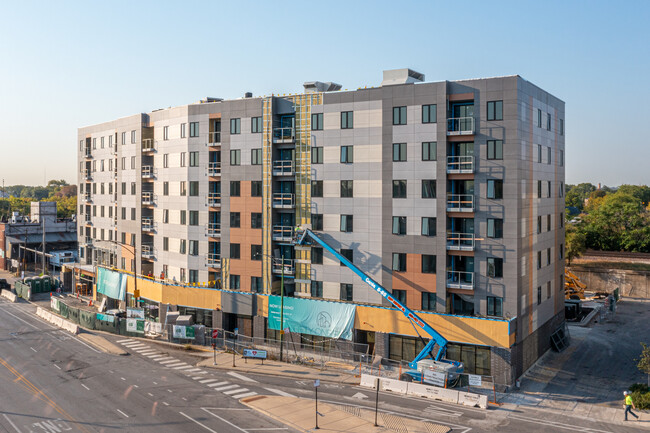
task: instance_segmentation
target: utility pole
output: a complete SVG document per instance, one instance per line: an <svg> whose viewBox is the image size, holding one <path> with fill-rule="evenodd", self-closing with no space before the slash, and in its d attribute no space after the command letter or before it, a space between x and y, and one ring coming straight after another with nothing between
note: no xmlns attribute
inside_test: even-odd
<svg viewBox="0 0 650 433"><path fill-rule="evenodd" d="M283 362L283 350L284 332L283 320L284 316L283 312L284 298L284 258L285 257L281 256L281 312L280 324L281 329L280 334L280 361Z"/></svg>
<svg viewBox="0 0 650 433"><path fill-rule="evenodd" d="M45 275L46 273L46 258L45 254L46 248L46 238L45 221L44 212L43 214L44 208L43 210L40 202L39 204L39 208L41 208L39 213L42 221L42 233L43 231L42 240L43 249L42 260L42 274Z"/></svg>

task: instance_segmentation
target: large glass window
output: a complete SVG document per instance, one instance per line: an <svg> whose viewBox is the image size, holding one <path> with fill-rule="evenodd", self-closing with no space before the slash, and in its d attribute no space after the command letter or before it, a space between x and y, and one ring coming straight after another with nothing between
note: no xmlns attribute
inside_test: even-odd
<svg viewBox="0 0 650 433"><path fill-rule="evenodd" d="M487 120L490 121L503 120L503 100L497 101L491 101L487 102Z"/></svg>
<svg viewBox="0 0 650 433"><path fill-rule="evenodd" d="M190 210L189 213L189 225L199 226L199 212L195 210Z"/></svg>
<svg viewBox="0 0 650 433"><path fill-rule="evenodd" d="M234 119L230 119L230 133L233 134L240 134L241 132L241 119L239 118L232 118Z"/></svg>
<svg viewBox="0 0 650 433"><path fill-rule="evenodd" d="M487 310L486 314L489 316L494 316L503 317L503 298L499 297L495 297L487 296Z"/></svg>
<svg viewBox="0 0 650 433"><path fill-rule="evenodd" d="M323 229L323 215L321 214L317 214L311 213L312 230L317 231L322 231Z"/></svg>
<svg viewBox="0 0 650 433"><path fill-rule="evenodd" d="M314 264L323 264L323 248L321 247L312 247L311 250L311 263Z"/></svg>
<svg viewBox="0 0 650 433"><path fill-rule="evenodd" d="M251 152L251 165L262 165L262 149L252 149Z"/></svg>
<svg viewBox="0 0 650 433"><path fill-rule="evenodd" d="M353 284L345 283L341 283L340 286L340 299L344 301L352 301L353 299Z"/></svg>
<svg viewBox="0 0 650 433"><path fill-rule="evenodd" d="M311 297L318 298L322 298L323 296L323 283L322 281L318 281L312 280L311 283L311 287L310 291L311 293Z"/></svg>
<svg viewBox="0 0 650 433"><path fill-rule="evenodd" d="M311 193L312 197L323 197L323 182L322 180L318 180L316 181L312 180L311 183Z"/></svg>
<svg viewBox="0 0 650 433"><path fill-rule="evenodd" d="M320 147L312 147L311 150L311 163L314 164L323 164L323 148L322 146Z"/></svg>
<svg viewBox="0 0 650 433"><path fill-rule="evenodd" d="M314 130L323 130L323 113L316 113L311 115L311 129Z"/></svg>
<svg viewBox="0 0 650 433"><path fill-rule="evenodd" d="M489 277L498 278L503 278L503 259L501 258L487 257L487 272Z"/></svg>
<svg viewBox="0 0 650 433"><path fill-rule="evenodd" d="M463 362L465 373L481 375L491 375L491 356L489 347L466 345L451 343L447 347L447 359Z"/></svg>
<svg viewBox="0 0 650 433"><path fill-rule="evenodd" d="M487 218L487 237L492 238L503 238L503 220L501 219Z"/></svg>
<svg viewBox="0 0 650 433"><path fill-rule="evenodd" d="M487 160L503 160L503 140L487 140Z"/></svg>
<svg viewBox="0 0 650 433"><path fill-rule="evenodd" d="M252 214L251 212L251 228L257 229L261 229L262 227L262 213L257 213L253 212Z"/></svg>
<svg viewBox="0 0 650 433"><path fill-rule="evenodd" d="M437 119L437 105L435 104L431 104L427 105L423 105L422 108L422 123L436 123Z"/></svg>
<svg viewBox="0 0 650 433"><path fill-rule="evenodd" d="M436 198L436 180L423 179L422 182L422 198Z"/></svg>
<svg viewBox="0 0 650 433"><path fill-rule="evenodd" d="M193 152L189 152L190 159L189 162L189 166L192 167L198 167L199 165L199 152L197 151L191 151Z"/></svg>
<svg viewBox="0 0 650 433"><path fill-rule="evenodd" d="M199 135L199 122L191 122L190 125L190 137L198 137Z"/></svg>
<svg viewBox="0 0 650 433"><path fill-rule="evenodd" d="M436 256L434 255L423 254L421 257L422 257L421 270L422 273L435 274L436 272Z"/></svg>
<svg viewBox="0 0 650 433"><path fill-rule="evenodd" d="M393 288L392 293L393 297L399 302L403 304L406 304L406 299L407 293L406 295L406 290L394 289Z"/></svg>
<svg viewBox="0 0 650 433"><path fill-rule="evenodd" d="M353 197L353 181L351 180L341 180L340 183L340 194L341 198L349 198Z"/></svg>
<svg viewBox="0 0 650 433"><path fill-rule="evenodd" d="M421 295L421 309L425 311L435 311L436 309L436 293L426 292L422 292Z"/></svg>
<svg viewBox="0 0 650 433"><path fill-rule="evenodd" d="M489 179L487 181L487 198L492 199L503 199L503 180Z"/></svg>
<svg viewBox="0 0 650 433"><path fill-rule="evenodd" d="M262 131L262 117L252 117L251 120L251 133L261 133Z"/></svg>
<svg viewBox="0 0 650 433"><path fill-rule="evenodd" d="M436 236L436 218L434 217L422 217L421 225L422 227L421 234L424 236Z"/></svg>
<svg viewBox="0 0 650 433"><path fill-rule="evenodd" d="M407 123L407 108L406 106L402 106L400 107L393 107L393 125L406 125Z"/></svg>
<svg viewBox="0 0 650 433"><path fill-rule="evenodd" d="M233 197L239 197L241 192L241 188L240 181L231 181L230 184L230 196Z"/></svg>
<svg viewBox="0 0 650 433"><path fill-rule="evenodd" d="M344 111L346 112L341 112L341 129L353 129L353 112L351 111Z"/></svg>
<svg viewBox="0 0 650 433"><path fill-rule="evenodd" d="M393 216L392 225L392 233L396 235L406 235L406 229L407 217L405 216Z"/></svg>
<svg viewBox="0 0 650 433"><path fill-rule="evenodd" d="M340 231L343 232L352 232L353 230L353 215L342 215L344 214L340 215Z"/></svg>
<svg viewBox="0 0 650 433"><path fill-rule="evenodd" d="M340 162L343 163L353 163L353 146L341 146L340 149Z"/></svg>
<svg viewBox="0 0 650 433"><path fill-rule="evenodd" d="M241 150L237 149L235 150L230 150L230 165L233 166L237 166L241 165Z"/></svg>
<svg viewBox="0 0 650 433"><path fill-rule="evenodd" d="M422 142L422 161L437 161L437 142Z"/></svg>
<svg viewBox="0 0 650 433"><path fill-rule="evenodd" d="M233 228L240 228L241 224L241 217L240 212L231 212L230 215L230 227Z"/></svg>
<svg viewBox="0 0 650 433"><path fill-rule="evenodd" d="M197 181L190 181L190 196L198 196L199 194L199 182Z"/></svg>
<svg viewBox="0 0 650 433"><path fill-rule="evenodd" d="M405 272L406 270L406 260L407 258L406 253L393 253L392 256L392 270L398 272Z"/></svg>
<svg viewBox="0 0 650 433"><path fill-rule="evenodd" d="M393 146L393 161L396 162L403 162L407 160L407 147L406 143L394 143Z"/></svg>
<svg viewBox="0 0 650 433"><path fill-rule="evenodd" d="M393 198L406 198L407 196L407 181L405 180L393 180Z"/></svg>
<svg viewBox="0 0 650 433"><path fill-rule="evenodd" d="M240 244L238 243L231 243L230 246L230 258L233 259L240 259Z"/></svg>
<svg viewBox="0 0 650 433"><path fill-rule="evenodd" d="M251 181L251 197L262 197L262 181Z"/></svg>

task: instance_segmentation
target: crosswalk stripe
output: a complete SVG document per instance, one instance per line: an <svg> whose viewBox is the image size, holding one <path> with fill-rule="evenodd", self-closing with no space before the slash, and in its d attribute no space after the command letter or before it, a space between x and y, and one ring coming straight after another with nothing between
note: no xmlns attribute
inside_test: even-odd
<svg viewBox="0 0 650 433"><path fill-rule="evenodd" d="M123 339L121 340L117 340L117 343L123 344L124 343L129 342L134 340L128 339Z"/></svg>
<svg viewBox="0 0 650 433"><path fill-rule="evenodd" d="M226 391L223 391L223 394L228 395L245 392L249 391L250 390L246 388L237 388L239 389L234 389Z"/></svg>
<svg viewBox="0 0 650 433"><path fill-rule="evenodd" d="M169 363L164 366L169 367L171 368L183 365L188 365L184 362L176 362L174 363Z"/></svg>
<svg viewBox="0 0 650 433"><path fill-rule="evenodd" d="M126 347L133 350L147 348L147 346L145 345L125 345L125 347Z"/></svg>
<svg viewBox="0 0 650 433"><path fill-rule="evenodd" d="M156 360L157 362L162 363L173 360L175 360L175 358L169 357L165 357L157 359Z"/></svg>
<svg viewBox="0 0 650 433"><path fill-rule="evenodd" d="M155 354L145 355L148 357L152 359L153 360L157 360L158 358L162 358L166 357L163 355L157 354L159 353L153 353Z"/></svg>
<svg viewBox="0 0 650 433"><path fill-rule="evenodd" d="M178 360L176 359L169 359L171 360L161 361L160 364L163 364L178 363Z"/></svg>
<svg viewBox="0 0 650 433"><path fill-rule="evenodd" d="M224 385L229 383L228 381L224 381L222 382L214 383L206 385L209 387L214 387Z"/></svg>
<svg viewBox="0 0 650 433"><path fill-rule="evenodd" d="M184 373L189 373L200 374L201 370L200 368L195 368L191 370L188 370Z"/></svg>
<svg viewBox="0 0 650 433"><path fill-rule="evenodd" d="M212 378L214 379L207 379L201 380L198 382L204 384L206 383L213 382L218 380L220 379L216 379Z"/></svg>
<svg viewBox="0 0 650 433"><path fill-rule="evenodd" d="M159 353L155 350L146 350L148 351L139 352L141 355L146 356L155 354Z"/></svg>
<svg viewBox="0 0 650 433"><path fill-rule="evenodd" d="M258 394L255 392L247 392L243 394L241 394L231 395L231 397L239 399L239 398L243 398L253 396Z"/></svg>
<svg viewBox="0 0 650 433"><path fill-rule="evenodd" d="M229 389L235 388L239 388L239 385L229 385L221 387L217 388L213 388L217 391L223 391Z"/></svg>
<svg viewBox="0 0 650 433"><path fill-rule="evenodd" d="M142 342L138 341L132 341L123 343L121 344L128 347L133 346L144 346L144 344Z"/></svg>
<svg viewBox="0 0 650 433"><path fill-rule="evenodd" d="M234 372L229 372L226 374L228 374L239 379L250 382L257 383L257 381L255 380L242 375Z"/></svg>
<svg viewBox="0 0 650 433"><path fill-rule="evenodd" d="M192 377L193 381L194 380L202 379L204 377L202 376L195 376L197 377Z"/></svg>
<svg viewBox="0 0 650 433"><path fill-rule="evenodd" d="M296 397L296 396L278 389L270 388L263 388L278 395L288 397Z"/></svg>
<svg viewBox="0 0 650 433"><path fill-rule="evenodd" d="M182 366L172 367L175 369L179 370L193 367L190 365L180 365Z"/></svg>

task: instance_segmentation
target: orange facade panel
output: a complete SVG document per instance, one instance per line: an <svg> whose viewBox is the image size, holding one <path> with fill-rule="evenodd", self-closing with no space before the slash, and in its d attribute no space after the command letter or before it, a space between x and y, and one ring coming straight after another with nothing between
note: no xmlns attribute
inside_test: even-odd
<svg viewBox="0 0 650 433"><path fill-rule="evenodd" d="M422 273L422 255L418 254L407 254L406 272L397 272L393 271L392 280L392 290L406 290L406 307L413 309L421 309L421 292L427 292L436 293L436 274L426 273Z"/></svg>

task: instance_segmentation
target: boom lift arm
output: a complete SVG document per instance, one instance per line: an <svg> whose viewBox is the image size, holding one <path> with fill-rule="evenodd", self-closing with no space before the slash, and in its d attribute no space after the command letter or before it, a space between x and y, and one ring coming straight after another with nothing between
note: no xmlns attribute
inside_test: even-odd
<svg viewBox="0 0 650 433"><path fill-rule="evenodd" d="M329 245L310 230L296 228L295 245L305 245L308 237L317 243L332 254L342 263L349 268L365 282L405 315L414 325L416 325L432 338L431 340L409 365L412 368L417 370L418 366L418 362L429 356L435 361L445 361L443 358L445 354L448 341L440 334L412 311L396 299L384 288L356 266ZM439 347L438 352L434 354L434 347L436 343Z"/></svg>

